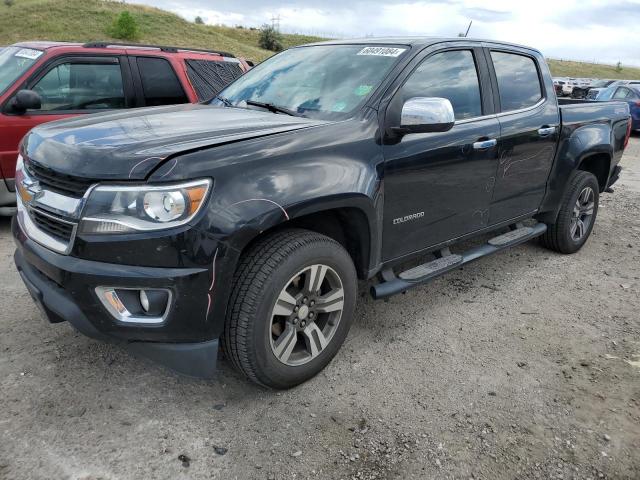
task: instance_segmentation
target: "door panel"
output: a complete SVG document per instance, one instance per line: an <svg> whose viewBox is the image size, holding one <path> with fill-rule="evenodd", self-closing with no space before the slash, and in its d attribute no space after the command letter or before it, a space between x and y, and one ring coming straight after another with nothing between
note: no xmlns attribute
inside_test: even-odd
<svg viewBox="0 0 640 480"><path fill-rule="evenodd" d="M514 52L491 51L487 58L494 73L494 87L498 92L499 105L501 112L498 116L501 129L498 166L493 198L491 204L490 223L495 224L533 212L539 207L546 190L546 184L555 154L560 120L552 83L548 74L542 75L540 60L529 54ZM543 77L548 79L547 85L542 81Z"/></svg>
<svg viewBox="0 0 640 480"><path fill-rule="evenodd" d="M557 108L548 102L536 110L498 117L501 126L499 161L493 198L491 204L490 222L493 224L533 212L538 208L545 194L547 181L553 162L558 136Z"/></svg>
<svg viewBox="0 0 640 480"><path fill-rule="evenodd" d="M497 163L497 147L490 147L485 150L475 150L473 144L481 139L497 139L499 135L499 123L494 117L465 123L456 124L450 132L406 135L397 145L385 145L385 200L383 238L383 260L389 260L455 238L487 226Z"/></svg>
<svg viewBox="0 0 640 480"><path fill-rule="evenodd" d="M448 99L453 106L456 122L449 132L398 135L388 134L383 145L385 160L384 188L385 196L383 240L383 260L389 260L419 251L484 227L489 219L489 208L498 160L499 123L493 114L494 104L484 51L457 42L449 46L427 52L415 62L415 68L398 81L399 85L386 110L385 124L389 127L399 126L402 106L408 99L418 97L438 97Z"/></svg>

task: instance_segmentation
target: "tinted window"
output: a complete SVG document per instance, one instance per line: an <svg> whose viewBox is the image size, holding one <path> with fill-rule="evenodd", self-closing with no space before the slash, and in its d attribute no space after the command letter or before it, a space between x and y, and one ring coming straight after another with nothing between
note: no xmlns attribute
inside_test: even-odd
<svg viewBox="0 0 640 480"><path fill-rule="evenodd" d="M62 63L52 68L31 88L42 97L41 111L100 109L116 109L125 107L125 101L121 71L119 64L94 64Z"/></svg>
<svg viewBox="0 0 640 480"><path fill-rule="evenodd" d="M213 61L189 59L186 62L188 76L200 100L207 100L213 98L225 87L244 73L239 62L233 61Z"/></svg>
<svg viewBox="0 0 640 480"><path fill-rule="evenodd" d="M141 78L144 95L147 106L153 106L168 105L189 102L178 79L170 64L167 60L160 58L150 58L142 57L137 59L137 63Z"/></svg>
<svg viewBox="0 0 640 480"><path fill-rule="evenodd" d="M522 55L499 52L491 52L491 55L497 78L502 110L503 111L515 110L531 106L538 102L542 97L542 92L537 69L533 59Z"/></svg>
<svg viewBox="0 0 640 480"><path fill-rule="evenodd" d="M464 119L483 115L479 82L473 55L471 51L464 50L462 51L452 51L436 54L426 59L410 76L402 88L403 101L416 97L439 97L449 99L452 104L456 119Z"/></svg>

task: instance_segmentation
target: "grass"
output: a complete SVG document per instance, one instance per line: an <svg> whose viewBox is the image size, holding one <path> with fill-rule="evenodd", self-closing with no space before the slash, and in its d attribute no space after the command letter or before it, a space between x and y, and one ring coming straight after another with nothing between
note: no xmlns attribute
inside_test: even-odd
<svg viewBox="0 0 640 480"><path fill-rule="evenodd" d="M259 31L255 29L200 25L189 22L175 14L156 8L113 1L95 0L16 0L11 8L0 2L0 45L6 45L20 41L33 40L48 40L85 42L95 40L115 40L109 36L108 31L117 15L127 9L139 23L139 37L135 40L140 43L159 44L227 51L254 61L262 61L273 53L258 47ZM640 68L625 67L619 72L612 66L560 60L548 60L553 76L640 79ZM287 34L283 36L283 45L286 47L323 40L319 37Z"/></svg>
<svg viewBox="0 0 640 480"><path fill-rule="evenodd" d="M96 40L116 40L109 36L108 31L117 15L124 10L128 10L136 19L139 25L139 35L135 42L179 46L227 51L255 61L261 61L273 54L258 47L259 31L254 29L199 25L187 21L175 14L155 8L112 1L90 0L17 0L13 6L7 7L4 3L0 3L0 46L27 40L47 40L81 42ZM298 35L283 35L283 43L286 47L321 40L317 37Z"/></svg>
<svg viewBox="0 0 640 480"><path fill-rule="evenodd" d="M553 76L563 77L588 78L619 79L630 79L628 80L640 79L640 68L628 67L622 66L621 70L617 71L616 66L563 60L548 59L549 66Z"/></svg>

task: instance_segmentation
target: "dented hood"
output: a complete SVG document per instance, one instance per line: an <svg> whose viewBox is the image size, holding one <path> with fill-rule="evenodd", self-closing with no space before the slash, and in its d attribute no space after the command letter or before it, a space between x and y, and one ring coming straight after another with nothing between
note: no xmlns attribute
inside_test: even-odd
<svg viewBox="0 0 640 480"><path fill-rule="evenodd" d="M127 179L140 180L146 178L148 174L171 156L188 151L316 126L326 122L256 110L187 104L176 106L139 109L76 117L72 119L47 123L33 129L26 137L25 148L28 158L61 173L93 179Z"/></svg>

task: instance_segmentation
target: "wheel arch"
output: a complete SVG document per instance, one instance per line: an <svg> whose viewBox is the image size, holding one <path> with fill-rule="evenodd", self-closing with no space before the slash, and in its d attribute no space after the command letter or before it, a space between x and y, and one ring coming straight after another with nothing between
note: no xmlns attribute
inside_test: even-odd
<svg viewBox="0 0 640 480"><path fill-rule="evenodd" d="M357 202L344 203L337 205L332 201L321 205L307 206L299 206L285 209L289 218L280 215L279 220L260 230L252 229L241 237L240 242L234 245L241 255L260 239L275 232L291 228L299 228L325 235L335 240L343 246L351 256L359 278L367 279L372 263L371 254L376 243L375 234L377 230L375 218L370 211ZM264 226L265 222L261 219L258 223Z"/></svg>
<svg viewBox="0 0 640 480"><path fill-rule="evenodd" d="M607 152L597 151L588 153L582 157L576 169L577 170L586 171L592 173L598 180L599 187L601 194L606 188L610 174L611 162L611 155Z"/></svg>

